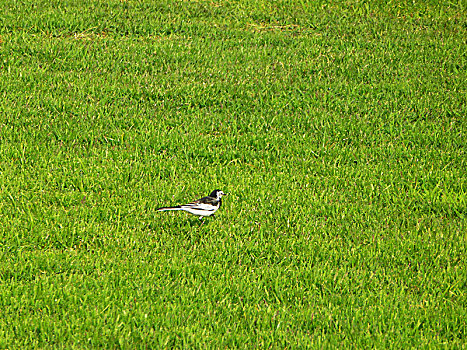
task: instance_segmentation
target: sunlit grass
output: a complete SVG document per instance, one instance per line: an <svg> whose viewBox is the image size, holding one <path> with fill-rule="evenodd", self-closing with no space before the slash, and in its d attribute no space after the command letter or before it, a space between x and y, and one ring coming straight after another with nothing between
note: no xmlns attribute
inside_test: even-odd
<svg viewBox="0 0 467 350"><path fill-rule="evenodd" d="M0 315L0 347L223 347L379 347L463 347L466 335L466 270L465 265L466 151L466 13L461 4L384 4L297 2L194 2L90 1L0 2ZM156 207L182 203L208 194L216 187L230 193L215 216L203 223L185 213L156 213Z"/></svg>

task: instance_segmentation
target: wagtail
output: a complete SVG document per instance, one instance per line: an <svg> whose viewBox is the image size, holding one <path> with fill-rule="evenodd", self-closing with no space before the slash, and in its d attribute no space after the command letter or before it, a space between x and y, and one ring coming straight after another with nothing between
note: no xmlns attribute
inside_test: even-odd
<svg viewBox="0 0 467 350"><path fill-rule="evenodd" d="M171 207L162 207L155 210L160 211L177 211L179 210L188 212L195 215L198 215L200 220L204 217L210 216L214 214L220 207L222 203L221 197L227 194L220 190L214 190L210 195L199 199L187 204Z"/></svg>

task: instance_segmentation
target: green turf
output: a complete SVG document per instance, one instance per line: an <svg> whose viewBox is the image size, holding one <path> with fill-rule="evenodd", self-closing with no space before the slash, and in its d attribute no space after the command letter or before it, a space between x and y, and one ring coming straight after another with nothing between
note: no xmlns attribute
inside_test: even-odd
<svg viewBox="0 0 467 350"><path fill-rule="evenodd" d="M350 348L465 348L467 333L466 203L467 11L464 1L320 1L130 1L118 0L20 1L0 0L0 348L173 348ZM217 188L230 193L215 217L202 224L188 213L155 213L156 207L182 203L205 195Z"/></svg>

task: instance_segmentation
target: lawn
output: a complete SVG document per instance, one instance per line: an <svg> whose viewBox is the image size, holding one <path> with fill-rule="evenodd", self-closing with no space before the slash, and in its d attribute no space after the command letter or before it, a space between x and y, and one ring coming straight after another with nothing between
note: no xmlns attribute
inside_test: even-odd
<svg viewBox="0 0 467 350"><path fill-rule="evenodd" d="M467 10L464 1L277 1L61 0L0 0L0 348L465 348L467 336L467 273L466 260L467 156ZM206 195L218 188L230 193L215 216L202 221L184 212L155 212L158 207L183 203Z"/></svg>

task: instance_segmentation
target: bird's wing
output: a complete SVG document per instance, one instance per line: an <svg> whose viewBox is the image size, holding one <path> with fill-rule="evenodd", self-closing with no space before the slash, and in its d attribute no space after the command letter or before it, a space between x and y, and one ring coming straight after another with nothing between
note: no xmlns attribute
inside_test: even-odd
<svg viewBox="0 0 467 350"><path fill-rule="evenodd" d="M212 203L199 200L183 205L179 206L183 209L203 210L208 211L214 211L217 209L217 205L213 203Z"/></svg>
<svg viewBox="0 0 467 350"><path fill-rule="evenodd" d="M209 204L215 206L217 206L219 202L219 200L213 197L207 196L205 197L204 197L195 201L196 202L204 204Z"/></svg>

